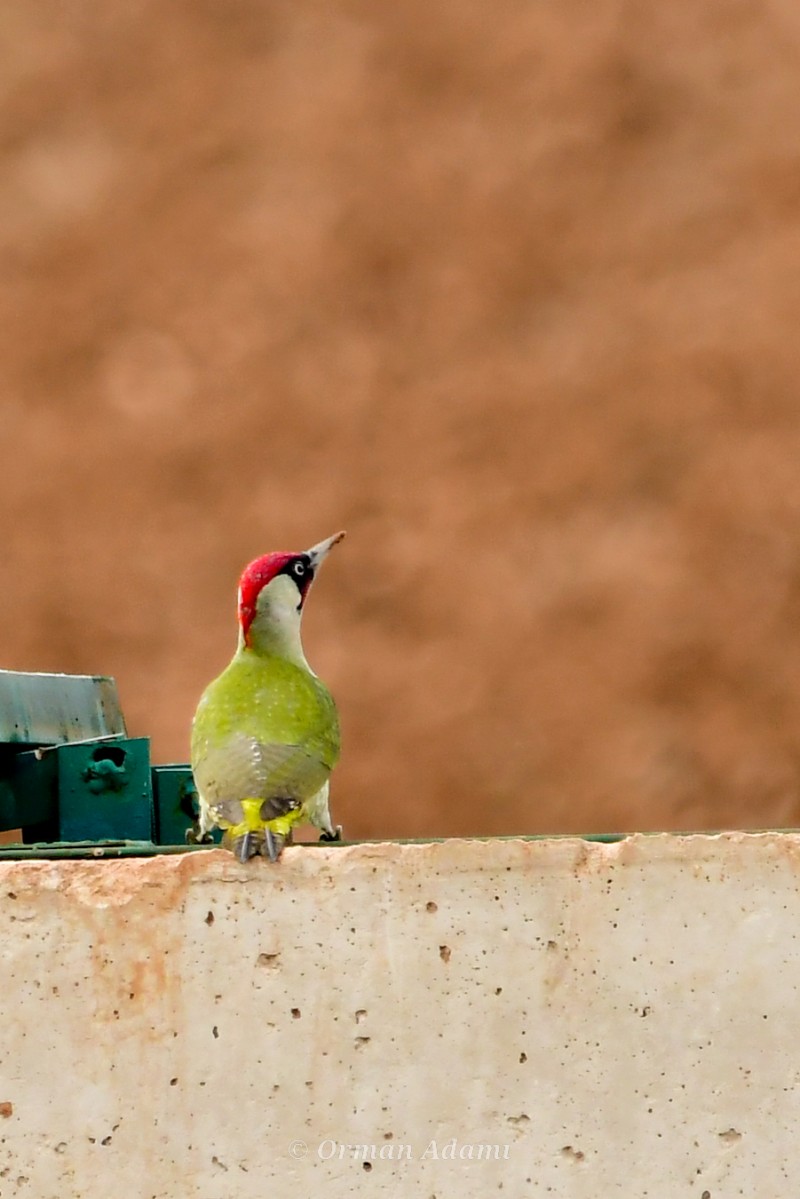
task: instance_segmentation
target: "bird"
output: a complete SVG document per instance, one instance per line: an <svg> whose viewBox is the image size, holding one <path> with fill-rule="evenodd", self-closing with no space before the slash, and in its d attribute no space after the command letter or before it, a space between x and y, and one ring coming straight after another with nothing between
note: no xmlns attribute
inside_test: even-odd
<svg viewBox="0 0 800 1199"><path fill-rule="evenodd" d="M242 864L258 854L276 863L296 824L305 821L321 829L321 841L341 841L341 827L332 824L329 808L329 777L340 755L340 728L336 705L328 689L308 665L302 645L301 622L309 590L323 561L345 535L343 530L302 552L272 552L250 561L241 574L238 591L238 645L228 667L206 687L198 703L191 729L191 764L199 801L199 817L186 839L195 843L209 840L212 827L223 829L223 843Z"/></svg>

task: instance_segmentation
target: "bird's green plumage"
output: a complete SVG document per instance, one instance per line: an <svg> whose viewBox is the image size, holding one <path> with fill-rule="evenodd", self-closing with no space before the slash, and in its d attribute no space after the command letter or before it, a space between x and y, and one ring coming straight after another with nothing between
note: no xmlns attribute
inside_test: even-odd
<svg viewBox="0 0 800 1199"><path fill-rule="evenodd" d="M279 656L259 653L245 647L239 649L228 667L209 685L201 698L195 717L192 734L192 762L201 764L210 751L220 749L234 737L243 735L263 744L290 745L300 746L330 772L338 759L340 743L339 725L335 704L325 685L309 671Z"/></svg>
<svg viewBox="0 0 800 1199"><path fill-rule="evenodd" d="M293 824L304 819L329 823L326 799L317 813L317 805L308 802L322 794L339 754L339 724L334 700L319 679L308 669L281 656L241 646L228 668L208 686L200 701L193 724L191 758L202 806L214 822L230 830L232 843L248 828L262 836L267 827L285 838Z"/></svg>
<svg viewBox="0 0 800 1199"><path fill-rule="evenodd" d="M300 555L276 553L252 561L242 574L239 590L239 646L229 666L207 687L200 700L192 727L191 761L199 797L199 818L191 839L202 837L216 825L226 829L226 842L242 862L255 853L265 853L274 861L296 822L307 820L319 828L327 839L335 839L339 832L331 823L328 800L328 779L339 755L339 725L335 704L325 685L312 673L303 653L300 630L304 601L316 568L343 534L337 534Z"/></svg>

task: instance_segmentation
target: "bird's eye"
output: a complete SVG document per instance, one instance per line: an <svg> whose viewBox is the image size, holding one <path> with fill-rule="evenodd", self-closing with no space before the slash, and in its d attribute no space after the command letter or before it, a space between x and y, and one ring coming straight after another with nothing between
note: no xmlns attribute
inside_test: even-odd
<svg viewBox="0 0 800 1199"><path fill-rule="evenodd" d="M298 577L303 577L305 574L307 569L304 562L299 560L294 563L292 568L294 574Z"/></svg>

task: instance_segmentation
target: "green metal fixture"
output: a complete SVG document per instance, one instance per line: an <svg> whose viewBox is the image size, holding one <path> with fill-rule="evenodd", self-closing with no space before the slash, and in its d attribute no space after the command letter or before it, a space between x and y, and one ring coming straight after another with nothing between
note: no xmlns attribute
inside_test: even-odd
<svg viewBox="0 0 800 1199"><path fill-rule="evenodd" d="M70 846L93 846L113 854L121 847L135 846L153 853L157 846L187 849L185 835L197 814L197 797L189 765L152 766L149 738L128 738L114 680L106 677L40 674L0 671L0 831L21 830L22 843L0 847L0 853L7 857L26 849L61 846L68 854Z"/></svg>

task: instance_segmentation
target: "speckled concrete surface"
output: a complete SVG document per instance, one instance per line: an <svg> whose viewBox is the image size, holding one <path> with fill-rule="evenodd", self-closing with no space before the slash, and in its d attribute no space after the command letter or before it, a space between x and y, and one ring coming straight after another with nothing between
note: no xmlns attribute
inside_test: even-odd
<svg viewBox="0 0 800 1199"><path fill-rule="evenodd" d="M411 1196L421 1199L551 1194L564 1198L790 1196L800 1185L800 1053L795 1049L800 957L800 837L734 834L713 837L636 837L611 846L568 839L289 849L277 868L258 861L242 868L220 850L144 861L0 863L2 1054L0 1062L0 1196L30 1199L179 1199Z"/></svg>

